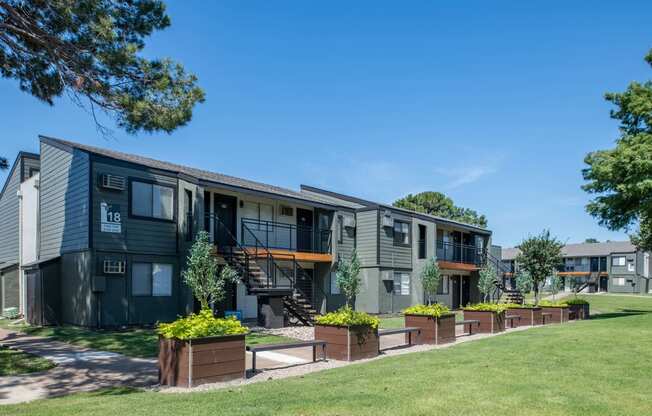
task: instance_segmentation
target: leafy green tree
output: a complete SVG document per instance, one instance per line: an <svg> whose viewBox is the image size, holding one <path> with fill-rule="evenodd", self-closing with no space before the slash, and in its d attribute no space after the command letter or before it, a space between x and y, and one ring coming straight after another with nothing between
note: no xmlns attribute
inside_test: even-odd
<svg viewBox="0 0 652 416"><path fill-rule="evenodd" d="M554 300L555 300L558 293L562 290L563 286L563 281L561 277L555 269L550 277L550 291Z"/></svg>
<svg viewBox="0 0 652 416"><path fill-rule="evenodd" d="M187 258L186 270L182 273L185 282L191 289L196 299L200 302L202 310L210 308L210 305L223 300L226 294L228 284L236 283L240 280L238 274L231 268L227 265L222 268L219 274L217 272L218 268L218 264L213 252L213 245L210 243L207 231L200 231L197 236L190 250L189 256Z"/></svg>
<svg viewBox="0 0 652 416"><path fill-rule="evenodd" d="M427 298L427 303L430 304L432 303L432 299L436 294L442 277L436 257L433 256L427 261L422 270L420 274L420 278L422 285L423 290Z"/></svg>
<svg viewBox="0 0 652 416"><path fill-rule="evenodd" d="M533 290L533 285L531 276L526 271L519 270L516 275L515 281L517 290L518 290L525 295Z"/></svg>
<svg viewBox="0 0 652 416"><path fill-rule="evenodd" d="M600 224L612 230L624 230L631 233L630 238L639 249L647 251L652 250L652 173L652 81L648 80L644 83L632 82L623 93L609 93L605 95L606 100L614 104L616 108L611 111L611 117L620 121L620 136L614 149L596 151L588 154L585 158L586 167L583 171L584 180L589 181L582 187L585 191L595 196L587 206L587 211L598 220ZM652 66L652 49L645 58L646 62Z"/></svg>
<svg viewBox="0 0 652 416"><path fill-rule="evenodd" d="M549 230L544 230L540 235L528 237L520 243L517 247L520 251L516 259L520 269L529 274L532 280L533 289L535 294L535 304L539 304L539 293L548 276L552 274L558 265L562 263L562 258L561 251L564 244L551 235Z"/></svg>
<svg viewBox="0 0 652 416"><path fill-rule="evenodd" d="M494 291L496 287L497 273L495 267L491 263L486 263L479 271L478 289L483 296L483 301L487 301L491 300L491 296Z"/></svg>
<svg viewBox="0 0 652 416"><path fill-rule="evenodd" d="M191 120L194 104L204 101L204 93L196 84L196 76L186 73L183 66L168 59L147 59L141 55L147 37L155 31L164 29L170 25L170 19L166 13L164 3L160 0L102 1L95 0L59 1L27 0L0 0L0 73L3 77L17 80L20 89L51 105L65 92L77 104L89 110L99 130L104 133L110 132L97 119L95 111L99 110L114 118L118 126L130 133L163 131L168 133Z"/></svg>
<svg viewBox="0 0 652 416"><path fill-rule="evenodd" d="M406 197L399 199L393 203L394 206L411 210L425 213L486 228L487 226L487 221L486 217L471 209L459 207L454 204L453 200L442 193L438 192L427 191L414 195L409 193Z"/></svg>
<svg viewBox="0 0 652 416"><path fill-rule="evenodd" d="M349 260L343 258L339 260L336 273L336 283L346 298L347 307L353 306L355 297L359 294L361 282L359 275L360 271L360 262L356 250L354 249L351 256L351 259Z"/></svg>

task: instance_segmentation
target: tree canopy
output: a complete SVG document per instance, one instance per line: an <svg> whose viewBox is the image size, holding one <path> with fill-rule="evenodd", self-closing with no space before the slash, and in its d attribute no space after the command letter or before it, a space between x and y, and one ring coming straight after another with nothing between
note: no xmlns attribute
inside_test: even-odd
<svg viewBox="0 0 652 416"><path fill-rule="evenodd" d="M51 105L65 92L77 104L89 110L99 130L107 134L108 130L97 120L96 111L100 110L115 119L118 126L130 133L163 131L168 133L185 124L191 119L194 105L204 100L204 93L197 85L196 76L187 73L181 65L169 59L147 59L139 55L145 46L145 39L155 31L164 29L170 25L170 19L166 13L164 3L159 0L134 0L126 1L104 0L55 1L33 0L0 0L0 73L3 77L17 80L20 89Z"/></svg>
<svg viewBox="0 0 652 416"><path fill-rule="evenodd" d="M336 283L346 298L347 307L350 307L354 305L355 297L359 294L361 287L361 280L359 276L361 265L356 251L354 248L350 260L343 258L339 260L336 272Z"/></svg>
<svg viewBox="0 0 652 416"><path fill-rule="evenodd" d="M394 206L425 213L486 228L487 226L487 220L485 216L479 214L474 210L456 206L451 198L440 192L427 191L416 194L408 194L406 197L399 199L393 203Z"/></svg>
<svg viewBox="0 0 652 416"><path fill-rule="evenodd" d="M563 263L562 250L564 244L551 235L548 230L544 230L541 234L524 239L517 247L521 251L516 258L520 270L528 274L530 277L535 294L535 303L538 304L539 300L539 289L545 282L547 278L553 274L557 266Z"/></svg>
<svg viewBox="0 0 652 416"><path fill-rule="evenodd" d="M614 149L591 152L585 158L586 167L583 171L583 177L588 182L582 187L585 191L595 196L587 206L587 211L598 220L600 224L612 230L624 230L632 233L630 237L635 245L642 250L652 250L652 81L648 80L644 83L632 82L623 93L606 93L605 98L617 107L611 111L611 117L620 121L620 136ZM652 66L652 49L645 58L647 63Z"/></svg>
<svg viewBox="0 0 652 416"><path fill-rule="evenodd" d="M427 303L431 304L434 296L436 295L442 276L436 257L432 256L426 263L421 271L420 278Z"/></svg>

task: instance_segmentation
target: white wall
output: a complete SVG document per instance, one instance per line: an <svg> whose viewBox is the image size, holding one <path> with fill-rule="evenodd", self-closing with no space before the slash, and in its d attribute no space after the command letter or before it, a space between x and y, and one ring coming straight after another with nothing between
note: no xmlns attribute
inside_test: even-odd
<svg viewBox="0 0 652 416"><path fill-rule="evenodd" d="M20 211L19 236L19 242L20 246L19 255L19 265L21 266L38 260L38 210L39 192L38 188L39 174L36 174L21 184L19 188ZM21 268L19 278L19 297L20 295L19 307L20 313L24 313L24 307L26 303L25 278L24 273Z"/></svg>

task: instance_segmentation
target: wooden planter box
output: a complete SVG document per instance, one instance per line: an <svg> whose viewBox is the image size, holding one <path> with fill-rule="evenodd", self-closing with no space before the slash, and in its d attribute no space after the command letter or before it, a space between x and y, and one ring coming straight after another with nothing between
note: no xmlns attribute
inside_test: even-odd
<svg viewBox="0 0 652 416"><path fill-rule="evenodd" d="M589 304L584 304L580 305L570 305L568 306L569 312L569 316L572 314L576 320L582 320L589 319L590 314L590 310Z"/></svg>
<svg viewBox="0 0 652 416"><path fill-rule="evenodd" d="M548 318L546 318L546 323L561 323L568 322L569 318L569 307L561 307L557 306L553 307L543 306L542 309L542 313L549 313L552 315Z"/></svg>
<svg viewBox="0 0 652 416"><path fill-rule="evenodd" d="M533 307L531 308L509 308L507 312L508 315L515 315L520 316L520 320L513 320L516 327L525 326L542 325L542 309L539 307Z"/></svg>
<svg viewBox="0 0 652 416"><path fill-rule="evenodd" d="M470 311L464 310L464 320L476 320L480 321L479 326L473 326L473 332L480 333L496 333L505 331L505 312L498 313L493 311Z"/></svg>
<svg viewBox="0 0 652 416"><path fill-rule="evenodd" d="M444 344L454 342L456 338L456 334L455 315L453 314L438 317L419 315L405 314L405 327L416 327L420 328L420 334L417 338L415 344Z"/></svg>
<svg viewBox="0 0 652 416"><path fill-rule="evenodd" d="M327 342L326 354L327 358L332 359L346 361L353 361L361 359L376 357L379 353L379 342L378 331L369 327L353 327L322 325L316 325L314 335L315 339L322 340Z"/></svg>
<svg viewBox="0 0 652 416"><path fill-rule="evenodd" d="M187 387L192 387L202 384L226 381L245 377L245 334L201 338L186 341L182 340L159 337L159 354L158 358L159 372L159 381L160 385Z"/></svg>

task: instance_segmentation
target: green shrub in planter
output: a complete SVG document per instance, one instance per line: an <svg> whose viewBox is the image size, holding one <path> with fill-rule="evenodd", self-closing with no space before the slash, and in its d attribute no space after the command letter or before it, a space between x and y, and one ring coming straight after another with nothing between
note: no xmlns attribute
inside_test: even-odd
<svg viewBox="0 0 652 416"><path fill-rule="evenodd" d="M537 306L533 304L517 304L511 303L513 304L505 304L505 307L506 305L508 309L529 309L536 308Z"/></svg>
<svg viewBox="0 0 652 416"><path fill-rule="evenodd" d="M418 315L436 317L440 317L445 316L453 314L448 307L444 305L438 304L425 305L419 304L421 305L415 305L407 308L402 312L405 314L414 315Z"/></svg>
<svg viewBox="0 0 652 416"><path fill-rule="evenodd" d="M162 336L169 339L175 338L181 340L189 340L207 337L245 334L250 330L241 324L235 317L221 318L217 318L213 316L213 312L209 309L204 309L197 314L193 314L170 323L159 323L156 331Z"/></svg>
<svg viewBox="0 0 652 416"><path fill-rule="evenodd" d="M579 298L575 298L571 299L564 302L568 305L585 305L589 304L589 302L583 299Z"/></svg>
<svg viewBox="0 0 652 416"><path fill-rule="evenodd" d="M347 307L344 307L334 312L331 312L316 318L316 323L322 325L345 326L349 327L360 326L366 326L374 329L378 328L380 321L377 317L372 316L364 312L359 312Z"/></svg>
<svg viewBox="0 0 652 416"><path fill-rule="evenodd" d="M542 300L539 302L539 306L544 307L567 307L568 303L565 301L556 301Z"/></svg>
<svg viewBox="0 0 652 416"><path fill-rule="evenodd" d="M483 303L479 303L474 305L470 305L463 308L463 310L468 311L483 311L501 313L507 310L508 306L505 304Z"/></svg>

